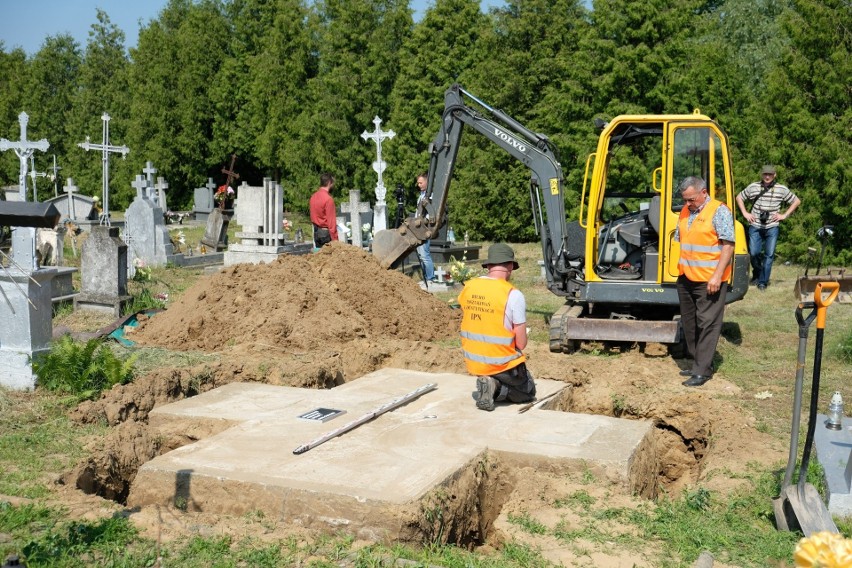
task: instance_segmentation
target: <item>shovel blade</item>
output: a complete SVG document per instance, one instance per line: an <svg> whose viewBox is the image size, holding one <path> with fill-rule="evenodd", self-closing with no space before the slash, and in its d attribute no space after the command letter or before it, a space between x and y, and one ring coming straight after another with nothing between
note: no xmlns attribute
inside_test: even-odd
<svg viewBox="0 0 852 568"><path fill-rule="evenodd" d="M792 485L785 488L782 494L785 498L784 506L787 520L790 527L798 527L806 537L818 532L827 531L835 533L839 532L830 514L813 484L806 483L802 485Z"/></svg>
<svg viewBox="0 0 852 568"><path fill-rule="evenodd" d="M779 531L789 532L791 530L788 521L788 511L784 510L787 508L787 500L782 491L781 496L772 499L772 501L774 512L776 529Z"/></svg>

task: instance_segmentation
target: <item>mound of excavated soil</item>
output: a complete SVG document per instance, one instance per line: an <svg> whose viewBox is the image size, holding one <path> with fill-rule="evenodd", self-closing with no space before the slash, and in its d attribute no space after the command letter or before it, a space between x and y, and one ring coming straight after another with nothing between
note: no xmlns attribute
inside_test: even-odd
<svg viewBox="0 0 852 568"><path fill-rule="evenodd" d="M460 313L421 289L415 281L398 272L383 269L374 257L357 248L332 242L316 254L304 256L283 255L273 263L257 265L244 264L231 266L214 275L203 277L166 310L140 325L132 337L140 344L167 347L171 349L215 351L246 344L263 345L277 349L313 349L348 343L356 339L378 340L385 338L428 341L453 337L458 333Z"/></svg>

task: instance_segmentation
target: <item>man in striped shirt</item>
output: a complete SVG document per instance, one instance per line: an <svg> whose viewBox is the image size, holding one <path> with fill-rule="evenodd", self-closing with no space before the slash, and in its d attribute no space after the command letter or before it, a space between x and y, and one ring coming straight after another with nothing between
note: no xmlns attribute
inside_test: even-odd
<svg viewBox="0 0 852 568"><path fill-rule="evenodd" d="M753 271L751 283L757 285L759 290L763 291L769 283L770 275L775 255L775 250L779 232L779 223L787 218L800 206L800 199L785 186L776 183L776 171L774 166L765 164L761 173L762 181L751 183L737 196L736 200L741 213L748 223L748 246ZM745 201L753 202L751 212L747 211ZM787 208L784 212L779 211L783 205Z"/></svg>

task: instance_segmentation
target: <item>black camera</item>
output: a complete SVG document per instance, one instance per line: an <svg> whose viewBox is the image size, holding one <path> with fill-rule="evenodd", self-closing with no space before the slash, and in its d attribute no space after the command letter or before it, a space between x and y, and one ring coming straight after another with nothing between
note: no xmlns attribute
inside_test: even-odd
<svg viewBox="0 0 852 568"><path fill-rule="evenodd" d="M759 214L759 219L762 225L763 224L767 224L769 221L770 216L770 212L769 211L761 210Z"/></svg>
<svg viewBox="0 0 852 568"><path fill-rule="evenodd" d="M405 199L405 189L402 183L398 183L395 188L394 195L398 203L404 203Z"/></svg>

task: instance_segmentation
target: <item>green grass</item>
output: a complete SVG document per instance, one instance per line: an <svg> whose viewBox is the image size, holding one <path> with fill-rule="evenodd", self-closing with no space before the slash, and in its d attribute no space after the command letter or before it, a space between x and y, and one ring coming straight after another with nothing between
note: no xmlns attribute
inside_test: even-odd
<svg viewBox="0 0 852 568"><path fill-rule="evenodd" d="M15 393L0 389L0 472L0 494L30 498L42 498L52 493L50 487L60 475L69 469L84 456L83 441L87 436L103 432L103 428L72 424L65 414L77 398L44 393L37 395L26 393Z"/></svg>

